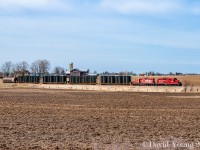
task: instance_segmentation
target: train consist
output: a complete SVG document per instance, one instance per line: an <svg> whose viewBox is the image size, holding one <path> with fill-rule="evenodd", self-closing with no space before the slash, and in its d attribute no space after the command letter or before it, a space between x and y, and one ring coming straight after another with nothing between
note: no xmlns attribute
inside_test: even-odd
<svg viewBox="0 0 200 150"><path fill-rule="evenodd" d="M20 76L16 77L16 82L19 83L33 83L38 84L36 83L51 84L80 84L97 85L95 84L104 85L130 85L131 80L131 76L44 76L40 78L39 76Z"/></svg>
<svg viewBox="0 0 200 150"><path fill-rule="evenodd" d="M145 77L138 78L131 76L44 76L40 78L39 76L19 76L15 78L6 78L2 81L5 83L15 83L13 82L22 83L33 83L37 84L41 83L46 84L76 84L99 85L123 85L142 86L182 86L182 83L176 78L171 78L167 77L159 78L158 79Z"/></svg>
<svg viewBox="0 0 200 150"><path fill-rule="evenodd" d="M182 86L182 83L176 78L158 78L157 80L154 78L138 78L131 82L131 85L138 86Z"/></svg>

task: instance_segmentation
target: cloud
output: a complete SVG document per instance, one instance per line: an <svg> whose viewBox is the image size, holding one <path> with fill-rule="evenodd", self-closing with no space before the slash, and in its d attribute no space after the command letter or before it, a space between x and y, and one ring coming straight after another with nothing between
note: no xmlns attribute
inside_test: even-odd
<svg viewBox="0 0 200 150"><path fill-rule="evenodd" d="M1 0L0 6L3 7L35 7L48 5L49 1L47 0L27 0L29 1L25 0L13 0L15 1L11 0Z"/></svg>
<svg viewBox="0 0 200 150"><path fill-rule="evenodd" d="M45 10L49 9L56 10L60 9L63 10L65 9L66 10L70 8L69 6L70 5L65 2L61 0L0 0L0 9L2 10L9 11L13 12L12 11L28 9L35 10Z"/></svg>
<svg viewBox="0 0 200 150"><path fill-rule="evenodd" d="M152 15L167 14L192 14L199 15L200 13L200 5L199 1L177 0L100 0L96 1L88 0L83 1L81 0L0 0L0 13L3 14L9 12L20 12L25 10L42 11L60 12L71 11L77 13L77 12L82 14L89 12L95 14L95 13L100 14L109 12L116 12L124 14L142 14L149 15L154 14Z"/></svg>
<svg viewBox="0 0 200 150"><path fill-rule="evenodd" d="M101 6L104 8L109 9L113 11L115 11L126 14L135 13L141 13L145 14L152 13L167 13L176 11L181 9L181 3L179 0L173 1L175 0L102 0Z"/></svg>
<svg viewBox="0 0 200 150"><path fill-rule="evenodd" d="M195 6L192 8L192 12L197 15L199 15L200 13L200 6Z"/></svg>

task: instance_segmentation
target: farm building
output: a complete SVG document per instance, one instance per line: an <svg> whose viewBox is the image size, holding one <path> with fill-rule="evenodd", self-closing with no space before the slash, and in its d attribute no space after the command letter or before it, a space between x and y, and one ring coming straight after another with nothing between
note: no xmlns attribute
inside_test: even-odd
<svg viewBox="0 0 200 150"><path fill-rule="evenodd" d="M70 76L87 76L89 72L87 71L83 71L78 69L74 69L70 71Z"/></svg>

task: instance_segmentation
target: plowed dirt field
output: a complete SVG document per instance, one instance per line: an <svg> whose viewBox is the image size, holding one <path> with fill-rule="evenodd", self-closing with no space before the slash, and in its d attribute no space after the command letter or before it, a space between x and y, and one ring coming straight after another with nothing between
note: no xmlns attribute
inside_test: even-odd
<svg viewBox="0 0 200 150"><path fill-rule="evenodd" d="M145 149L160 149L190 149L199 149L200 133L200 94L180 94L148 93L104 92L77 91L57 90L31 89L0 89L0 149L75 149L92 149L96 150L103 149L132 149L136 150ZM188 143L193 145L173 145L173 142L185 144ZM163 142L170 142L165 146ZM160 143L163 143L163 145L155 145Z"/></svg>

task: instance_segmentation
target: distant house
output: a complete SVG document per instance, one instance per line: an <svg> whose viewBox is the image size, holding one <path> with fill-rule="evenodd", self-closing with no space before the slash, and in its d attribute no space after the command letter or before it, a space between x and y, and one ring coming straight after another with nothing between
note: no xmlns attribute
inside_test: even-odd
<svg viewBox="0 0 200 150"><path fill-rule="evenodd" d="M78 69L74 69L70 71L70 76L87 76L89 72L88 70L86 71L80 70Z"/></svg>

